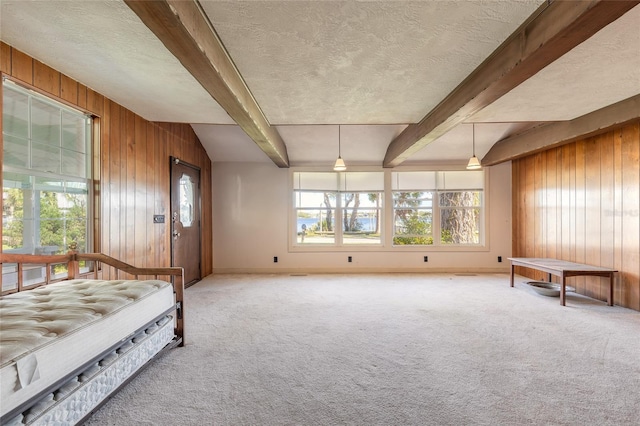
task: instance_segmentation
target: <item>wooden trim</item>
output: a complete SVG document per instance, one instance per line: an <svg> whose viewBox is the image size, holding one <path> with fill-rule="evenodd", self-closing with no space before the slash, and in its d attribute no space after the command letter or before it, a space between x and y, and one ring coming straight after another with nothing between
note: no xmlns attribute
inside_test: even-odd
<svg viewBox="0 0 640 426"><path fill-rule="evenodd" d="M583 139L608 131L640 118L640 95L635 96L569 121L551 123L536 127L521 134L506 138L496 143L482 159L483 166L489 166L512 160Z"/></svg>
<svg viewBox="0 0 640 426"><path fill-rule="evenodd" d="M476 113L492 103L560 57L636 6L640 1L618 1L592 0L579 2L569 1L556 1L542 6L488 58L437 106L418 123L408 126L388 147L383 164L384 167L396 167L415 153Z"/></svg>
<svg viewBox="0 0 640 426"><path fill-rule="evenodd" d="M211 25L196 1L162 0L155 1L125 0L126 4L135 12L146 26L163 42L168 49L246 133L269 157L278 167L289 167L289 160L285 144L277 130L269 124Z"/></svg>

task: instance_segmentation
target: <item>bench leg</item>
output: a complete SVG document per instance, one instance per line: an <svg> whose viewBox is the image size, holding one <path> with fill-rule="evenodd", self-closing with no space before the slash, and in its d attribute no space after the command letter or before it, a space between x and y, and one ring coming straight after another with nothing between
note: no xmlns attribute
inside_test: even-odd
<svg viewBox="0 0 640 426"><path fill-rule="evenodd" d="M514 287L514 275L515 267L513 263L511 264L510 281L510 286L513 287Z"/></svg>
<svg viewBox="0 0 640 426"><path fill-rule="evenodd" d="M609 306L613 306L614 292L614 275L612 272L610 275L609 291L607 301Z"/></svg>
<svg viewBox="0 0 640 426"><path fill-rule="evenodd" d="M566 278L563 274L562 279L561 289L560 296L560 300L561 306L566 306Z"/></svg>

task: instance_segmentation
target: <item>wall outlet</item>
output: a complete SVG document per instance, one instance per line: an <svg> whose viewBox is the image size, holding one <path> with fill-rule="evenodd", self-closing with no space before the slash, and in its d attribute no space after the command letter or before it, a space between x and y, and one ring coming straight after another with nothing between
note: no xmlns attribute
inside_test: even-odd
<svg viewBox="0 0 640 426"><path fill-rule="evenodd" d="M276 256L273 257L273 262L276 263L278 263L278 257Z"/></svg>
<svg viewBox="0 0 640 426"><path fill-rule="evenodd" d="M502 256L498 256L498 261L499 263L502 262Z"/></svg>
<svg viewBox="0 0 640 426"><path fill-rule="evenodd" d="M352 256L348 256L348 262L351 263L352 261Z"/></svg>
<svg viewBox="0 0 640 426"><path fill-rule="evenodd" d="M424 256L423 258L423 262L428 262L428 256Z"/></svg>

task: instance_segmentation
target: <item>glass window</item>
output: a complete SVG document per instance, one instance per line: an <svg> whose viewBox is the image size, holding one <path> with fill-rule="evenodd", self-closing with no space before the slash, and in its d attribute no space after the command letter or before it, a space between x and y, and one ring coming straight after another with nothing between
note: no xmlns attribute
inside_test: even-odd
<svg viewBox="0 0 640 426"><path fill-rule="evenodd" d="M484 171L397 171L375 172L293 172L294 215L295 246L316 245L342 247L359 245L399 247L404 246L421 246L442 247L484 245L484 207L483 203ZM385 173L389 179L390 187L387 192L392 198L389 206L385 206ZM384 221L385 210L393 217Z"/></svg>
<svg viewBox="0 0 640 426"><path fill-rule="evenodd" d="M89 211L91 118L83 114L36 93L7 81L3 83L3 230L3 250L7 252L41 254L65 253L71 243L77 244L79 251L87 251L90 247Z"/></svg>
<svg viewBox="0 0 640 426"><path fill-rule="evenodd" d="M394 199L394 234L393 241L394 245L433 245L432 229L433 215L433 193L428 191L396 191L393 193Z"/></svg>
<svg viewBox="0 0 640 426"><path fill-rule="evenodd" d="M180 193L180 221L183 227L191 227L194 220L194 212L195 188L191 177L186 174L183 174L180 179L179 183Z"/></svg>
<svg viewBox="0 0 640 426"><path fill-rule="evenodd" d="M384 173L380 172L347 172L343 173L327 172L294 172L294 188L295 232L297 245L381 245Z"/></svg>
<svg viewBox="0 0 640 426"><path fill-rule="evenodd" d="M342 218L343 240L343 244L381 244L382 192L351 192L342 194Z"/></svg>
<svg viewBox="0 0 640 426"><path fill-rule="evenodd" d="M483 243L482 224L482 198L484 183L484 171L424 171L422 172L392 172L392 185L394 200L394 220L393 245L478 245ZM436 196L438 203L433 203Z"/></svg>
<svg viewBox="0 0 640 426"><path fill-rule="evenodd" d="M296 242L300 244L335 244L335 229L336 207L337 193L326 191L322 192L316 191L295 191L296 229Z"/></svg>
<svg viewBox="0 0 640 426"><path fill-rule="evenodd" d="M481 202L482 192L478 191L453 191L449 192L438 192L440 211L440 229L441 235L440 239L443 244L480 244L480 234Z"/></svg>

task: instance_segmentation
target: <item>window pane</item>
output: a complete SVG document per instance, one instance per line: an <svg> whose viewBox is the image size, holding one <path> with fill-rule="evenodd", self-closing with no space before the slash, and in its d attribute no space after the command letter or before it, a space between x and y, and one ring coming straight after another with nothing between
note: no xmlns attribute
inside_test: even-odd
<svg viewBox="0 0 640 426"><path fill-rule="evenodd" d="M296 242L302 244L335 244L334 224L335 214L335 209L319 209L303 209L297 210L296 214L297 218L296 223Z"/></svg>
<svg viewBox="0 0 640 426"><path fill-rule="evenodd" d="M29 167L29 158L28 141L29 140L8 135L4 135L4 156L3 160L6 165L16 166L25 169Z"/></svg>
<svg viewBox="0 0 640 426"><path fill-rule="evenodd" d="M62 147L71 150L82 153L86 153L86 119L82 116L81 116L64 111L62 113Z"/></svg>
<svg viewBox="0 0 640 426"><path fill-rule="evenodd" d="M405 208L403 207L415 208L419 207L426 208L432 208L433 199L433 192L394 192L394 208Z"/></svg>
<svg viewBox="0 0 640 426"><path fill-rule="evenodd" d="M378 244L381 242L380 235L380 226L382 193L372 192L374 193L346 193L342 194L342 201L343 215L342 219L343 241L346 244Z"/></svg>
<svg viewBox="0 0 640 426"><path fill-rule="evenodd" d="M91 119L78 112L56 103L47 101L44 97L4 81L3 85L4 101L3 108L4 130L3 141L4 168L3 185L3 247L25 253L40 253L49 254L65 252L70 242L77 242L81 250L86 250L90 238L88 222L88 169L91 164L87 157ZM46 177L35 176L32 170L46 172ZM64 176L72 176L79 181L66 180ZM61 124L65 128L61 143ZM5 170L7 165L14 171Z"/></svg>
<svg viewBox="0 0 640 426"><path fill-rule="evenodd" d="M404 209L395 211L394 224L394 245L429 245L433 244L432 231L432 211L429 209Z"/></svg>
<svg viewBox="0 0 640 426"><path fill-rule="evenodd" d="M59 167L60 161L60 148L56 146L45 145L33 142L32 145L32 161L31 168L35 170L43 171L58 174L60 173Z"/></svg>
<svg viewBox="0 0 640 426"><path fill-rule="evenodd" d="M179 183L180 201L180 221L184 227L191 227L194 220L194 201L195 197L194 192L194 185L191 177L186 174L183 174L180 179Z"/></svg>
<svg viewBox="0 0 640 426"><path fill-rule="evenodd" d="M25 139L29 138L28 119L29 115L28 102L28 96L12 89L8 86L4 84L3 89L3 133L16 136Z"/></svg>
<svg viewBox="0 0 640 426"><path fill-rule="evenodd" d="M480 240L480 208L447 208L441 210L441 242L444 244L479 244Z"/></svg>
<svg viewBox="0 0 640 426"><path fill-rule="evenodd" d="M16 211L14 214L4 214L6 210L6 206L3 206L3 229L2 240L3 250L12 249L19 249L24 247L24 222L22 219L21 212Z"/></svg>
<svg viewBox="0 0 640 426"><path fill-rule="evenodd" d="M377 209L358 209L356 213L352 210L344 211L343 226L343 242L346 244L381 244L380 230L381 222L381 210Z"/></svg>
<svg viewBox="0 0 640 426"><path fill-rule="evenodd" d="M439 205L443 207L466 207L481 206L481 192L477 191L461 191L457 192L439 192Z"/></svg>
<svg viewBox="0 0 640 426"><path fill-rule="evenodd" d="M336 193L324 192L300 191L295 191L295 207L314 208L328 208L335 207L336 203Z"/></svg>
<svg viewBox="0 0 640 426"><path fill-rule="evenodd" d="M34 189L44 191L51 191L60 193L64 192L64 182L59 178L54 178L34 177Z"/></svg>
<svg viewBox="0 0 640 426"><path fill-rule="evenodd" d="M41 142L58 147L60 146L60 108L38 100L32 97L31 106L32 104L31 123L31 136L32 140Z"/></svg>
<svg viewBox="0 0 640 426"><path fill-rule="evenodd" d="M76 218L72 217L67 219L65 224L67 237L66 240L66 246L73 242L77 244L77 252L86 252L87 230L86 209L82 211L83 214Z"/></svg>
<svg viewBox="0 0 640 426"><path fill-rule="evenodd" d="M53 254L64 251L64 236L63 232L64 226L63 220L61 219L40 219L40 237L39 241L36 241L36 246L38 250L45 251L49 254Z"/></svg>

